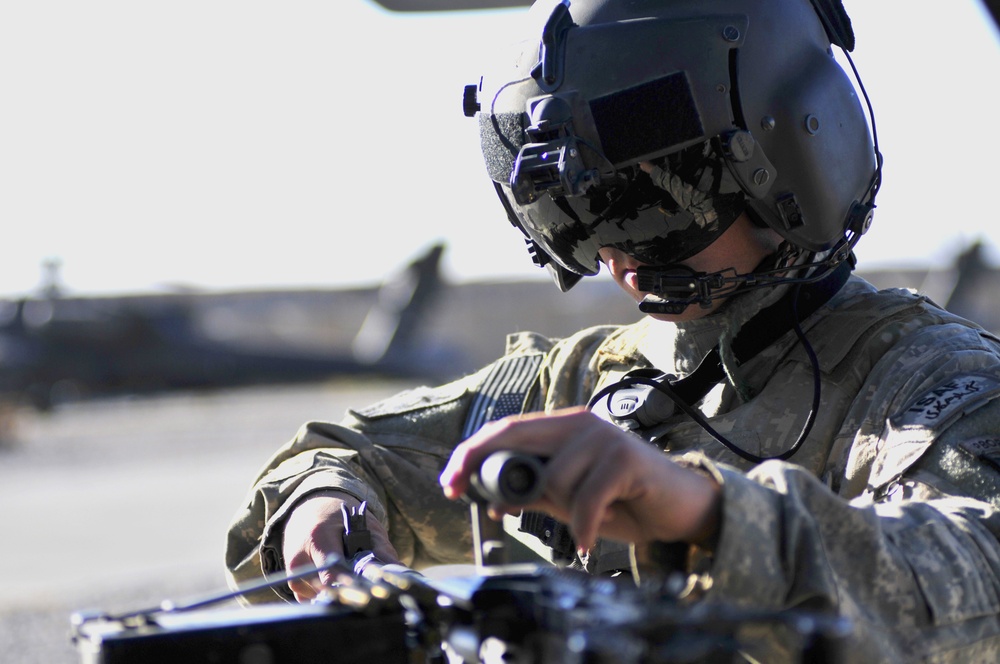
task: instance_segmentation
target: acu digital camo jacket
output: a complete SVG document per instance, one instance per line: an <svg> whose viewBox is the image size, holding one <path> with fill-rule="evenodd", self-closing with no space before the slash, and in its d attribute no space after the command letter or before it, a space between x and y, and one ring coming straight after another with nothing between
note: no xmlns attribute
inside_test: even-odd
<svg viewBox="0 0 1000 664"><path fill-rule="evenodd" d="M722 526L701 585L705 600L764 609L799 607L835 612L851 621L848 662L957 662L1000 661L1000 340L904 289L879 292L854 276L835 296L802 324L820 365L822 404L803 447L788 460L751 464L725 448L685 415L670 416L659 428L658 441L671 454L692 455L722 483ZM333 488L367 501L370 513L385 525L403 562L416 568L471 560L468 507L443 497L437 479L454 446L470 433L469 423L490 416L489 409L548 410L588 403L592 395L634 369L651 365L680 378L691 372L720 335L709 323L670 325L647 320L631 325L592 328L558 342L530 334L512 335L502 363L442 387L415 389L349 415L339 424L310 422L265 465L230 528L226 558L231 584L248 581L281 569L281 525L292 507L312 492ZM724 381L697 405L715 429L748 453L765 458L787 451L802 430L810 410L814 373L804 346L791 331L738 368L740 390ZM619 566L622 546L601 541L584 563L592 572ZM787 658L778 633L766 637L751 656L767 663ZM506 372L506 383L519 386L483 409L487 383Z"/></svg>

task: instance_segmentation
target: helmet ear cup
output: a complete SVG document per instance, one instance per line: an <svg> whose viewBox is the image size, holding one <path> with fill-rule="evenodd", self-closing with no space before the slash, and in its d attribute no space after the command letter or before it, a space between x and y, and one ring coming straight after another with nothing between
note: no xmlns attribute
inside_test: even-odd
<svg viewBox="0 0 1000 664"><path fill-rule="evenodd" d="M768 88L760 86L744 97L749 121L758 120L757 141L775 166L776 178L766 197L747 203L757 216L791 243L808 251L825 251L842 240L850 225L850 213L855 203L863 202L871 185L876 163L867 121L853 86L833 57L825 53L813 52L809 58L800 61L800 68Z"/></svg>

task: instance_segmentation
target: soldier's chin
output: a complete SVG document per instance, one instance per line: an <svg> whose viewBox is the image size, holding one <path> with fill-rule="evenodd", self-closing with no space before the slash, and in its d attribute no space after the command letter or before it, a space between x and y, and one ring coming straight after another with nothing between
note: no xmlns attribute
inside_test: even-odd
<svg viewBox="0 0 1000 664"><path fill-rule="evenodd" d="M621 281L625 285L635 293L640 295L642 291L638 287L638 276L636 270L629 269L624 272Z"/></svg>

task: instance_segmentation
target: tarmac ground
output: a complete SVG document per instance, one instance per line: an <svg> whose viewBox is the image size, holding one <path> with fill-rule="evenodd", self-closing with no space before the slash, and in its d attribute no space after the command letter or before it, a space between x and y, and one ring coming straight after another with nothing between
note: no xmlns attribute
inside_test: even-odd
<svg viewBox="0 0 1000 664"><path fill-rule="evenodd" d="M403 382L342 379L327 383L83 402L61 406L51 413L17 412L0 451L0 502L6 509L0 570L0 662L16 664L70 664L82 661L70 638L70 616L77 610L119 612L159 605L164 600L183 601L225 590L222 559L226 525L241 503L259 466L306 421L319 419L338 420L349 406L363 406L409 386Z"/></svg>

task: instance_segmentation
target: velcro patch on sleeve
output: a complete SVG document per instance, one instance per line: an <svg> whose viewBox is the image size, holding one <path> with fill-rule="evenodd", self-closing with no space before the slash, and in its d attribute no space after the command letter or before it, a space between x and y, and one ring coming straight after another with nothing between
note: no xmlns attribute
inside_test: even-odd
<svg viewBox="0 0 1000 664"><path fill-rule="evenodd" d="M960 442L959 447L965 452L978 459L991 465L998 470L1000 470L1000 437L979 437Z"/></svg>

